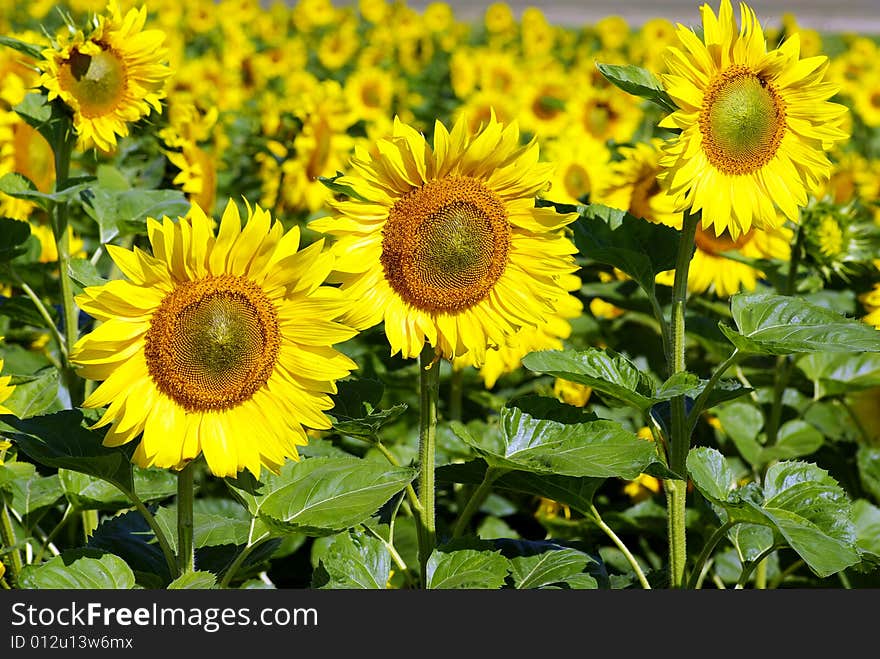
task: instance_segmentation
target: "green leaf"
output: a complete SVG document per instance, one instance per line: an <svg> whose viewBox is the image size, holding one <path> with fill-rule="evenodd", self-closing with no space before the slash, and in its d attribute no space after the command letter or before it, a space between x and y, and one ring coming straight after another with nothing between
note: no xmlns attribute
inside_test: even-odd
<svg viewBox="0 0 880 659"><path fill-rule="evenodd" d="M856 456L859 478L864 488L874 497L875 501L880 502L880 447L876 447L863 445L859 447Z"/></svg>
<svg viewBox="0 0 880 659"><path fill-rule="evenodd" d="M752 465L756 466L762 464L762 447L757 438L764 424L764 418L760 410L751 404L743 402L734 402L718 408L714 412L721 425L721 429L732 439L742 457Z"/></svg>
<svg viewBox="0 0 880 659"><path fill-rule="evenodd" d="M736 487L736 476L721 453L714 449L707 447L699 447L690 450L686 459L687 470L691 477L695 488L708 499L716 503L727 503L730 494Z"/></svg>
<svg viewBox="0 0 880 659"><path fill-rule="evenodd" d="M105 552L111 552L124 560L131 568L139 580L143 577L145 581L151 582L157 578L162 586L171 580L168 565L153 532L139 511L130 511L112 516L104 516L96 530L89 537L87 547Z"/></svg>
<svg viewBox="0 0 880 659"><path fill-rule="evenodd" d="M585 350L548 350L533 352L525 356L522 361L523 366L532 371L586 385L614 400L634 407L644 411L653 405L653 386L650 379L625 357L609 349L589 348Z"/></svg>
<svg viewBox="0 0 880 659"><path fill-rule="evenodd" d="M453 431L493 467L567 476L601 478L615 476L631 479L637 477L654 458L655 450L650 442L640 439L615 422L602 420L579 423L562 423L553 419L536 418L517 407L506 407L501 409L501 430L500 434L475 437L462 424L453 424Z"/></svg>
<svg viewBox="0 0 880 659"><path fill-rule="evenodd" d="M132 502L124 492L110 482L82 473L65 469L59 469L58 474L64 492L69 502L79 510L117 510L131 506ZM146 503L161 500L173 496L176 492L177 477L167 469L150 468L148 469L135 466L133 470L134 489L140 499Z"/></svg>
<svg viewBox="0 0 880 659"><path fill-rule="evenodd" d="M0 177L0 191L15 198L31 201L38 204L45 210L50 210L54 203L65 202L78 198L79 193L89 187L89 182L84 182L69 186L62 190L50 193L43 193L36 188L35 184L22 174L11 172Z"/></svg>
<svg viewBox="0 0 880 659"><path fill-rule="evenodd" d="M728 532L728 536L736 549L741 562L753 562L774 545L774 534L772 528L758 524L743 523L735 526Z"/></svg>
<svg viewBox="0 0 880 659"><path fill-rule="evenodd" d="M804 560L819 577L826 577L859 562L859 556L855 546L855 530L852 520L852 505L844 491L826 471L812 464L796 461L773 464L765 475L764 494L765 500L760 509L786 541Z"/></svg>
<svg viewBox="0 0 880 659"><path fill-rule="evenodd" d="M80 410L64 410L51 414L22 419L6 416L4 422L21 432L9 434L15 442L31 459L48 466L69 469L98 477L129 491L133 488L133 472L129 454L122 447L112 448L102 446L103 432L89 430L83 426L83 416Z"/></svg>
<svg viewBox="0 0 880 659"><path fill-rule="evenodd" d="M779 355L816 352L880 352L880 332L869 325L843 316L835 312L808 302L800 298L763 293L741 293L731 297L731 310L738 332L723 324L718 326L737 348L746 353Z"/></svg>
<svg viewBox="0 0 880 659"><path fill-rule="evenodd" d="M10 397L3 404L19 418L26 418L41 414L50 408L57 398L59 382L59 370L54 367L46 367L29 376L15 376L10 383L16 386Z"/></svg>
<svg viewBox="0 0 880 659"><path fill-rule="evenodd" d="M12 495L12 508L21 515L28 515L37 510L55 504L63 494L57 475L43 476L36 471L35 465L25 462L11 462L0 466L0 489L4 490Z"/></svg>
<svg viewBox="0 0 880 659"><path fill-rule="evenodd" d="M638 218L624 211L597 204L577 207L580 216L572 225L575 243L582 255L587 258L619 269L631 277L653 298L655 294L655 278L657 274L675 267L680 232L673 228Z"/></svg>
<svg viewBox="0 0 880 659"><path fill-rule="evenodd" d="M149 216L154 218L184 216L191 206L182 191L168 189L152 190L135 189L127 190L114 190L98 186L90 189L84 195L84 209L99 225L101 243L109 242L121 233L146 233L146 220Z"/></svg>
<svg viewBox="0 0 880 659"><path fill-rule="evenodd" d="M77 550L65 552L40 565L26 565L20 575L20 584L23 589L93 589L97 590L116 589L132 589L135 584L135 577L130 567L120 558L110 553L103 553L92 550Z"/></svg>
<svg viewBox="0 0 880 659"><path fill-rule="evenodd" d="M198 571L186 573L171 582L167 587L168 590L185 589L195 589L199 590L212 589L216 586L216 577L212 572Z"/></svg>
<svg viewBox="0 0 880 659"><path fill-rule="evenodd" d="M545 588L562 584L569 584L572 577L582 574L586 566L594 560L585 553L575 549L559 549L528 556L518 556L510 559L511 573L516 589L530 589ZM593 577L593 589L598 586Z"/></svg>
<svg viewBox="0 0 880 659"><path fill-rule="evenodd" d="M257 537L266 531L262 523L258 520L252 534L250 518L241 506L230 500L220 501L215 504L209 499L196 499L194 503L193 520L193 544L196 549L207 547L217 547L225 545L242 546L247 545L249 537ZM158 525L168 539L173 550L177 551L177 510L176 505L158 508L154 516ZM223 506L218 510L217 505Z"/></svg>
<svg viewBox="0 0 880 659"><path fill-rule="evenodd" d="M798 419L787 422L780 427L775 445L764 447L761 452L761 459L764 464L777 459L788 459L810 455L819 449L824 444L824 437L821 432L805 421Z"/></svg>
<svg viewBox="0 0 880 659"><path fill-rule="evenodd" d="M680 396L688 396L693 398L700 393L705 386L705 382L700 379L697 375L686 371L682 371L673 375L660 385L657 389L653 397L656 402L667 400Z"/></svg>
<svg viewBox="0 0 880 659"><path fill-rule="evenodd" d="M228 481L253 515L258 516L274 531L282 534L292 531L298 531L317 536L335 533L357 525L365 521L416 477L416 470L406 467L392 467L376 461L345 457L333 458L310 458L285 464L278 475L269 474L263 483L247 483L241 478Z"/></svg>
<svg viewBox="0 0 880 659"><path fill-rule="evenodd" d="M15 50L24 54L31 58L39 60L43 59L42 53L43 47L37 45L22 41L18 39L4 35L0 35L0 46L5 46Z"/></svg>
<svg viewBox="0 0 880 659"><path fill-rule="evenodd" d="M678 109L675 103L669 96L656 76L648 70L634 65L616 65L601 63L596 63L597 68L607 80L627 93L646 99L656 104L666 111L673 112Z"/></svg>
<svg viewBox="0 0 880 659"><path fill-rule="evenodd" d="M31 233L29 223L5 217L0 217L0 263L7 262L26 252L24 245Z"/></svg>
<svg viewBox="0 0 880 659"><path fill-rule="evenodd" d="M510 568L510 562L498 551L481 551L468 549L446 552L439 549L433 551L428 560L427 567L428 589L498 589L503 586Z"/></svg>
<svg viewBox="0 0 880 659"><path fill-rule="evenodd" d="M584 514L589 513L593 497L605 480L597 478L581 478L551 475L544 475L520 471L510 471L493 482L493 489L524 493L536 496L542 496L567 505ZM454 482L478 485L482 482L487 464L481 459L462 464L445 465L437 469L437 480L443 482Z"/></svg>
<svg viewBox="0 0 880 659"><path fill-rule="evenodd" d="M68 275L75 281L83 287L94 286L98 286L107 283L107 280L99 274L95 266L88 259L72 259L69 264L68 269Z"/></svg>
<svg viewBox="0 0 880 659"><path fill-rule="evenodd" d="M37 92L27 94L21 102L13 108L18 115L45 138L50 145L53 141L52 130L53 123L53 104L49 103L45 95Z"/></svg>
<svg viewBox="0 0 880 659"><path fill-rule="evenodd" d="M391 557L384 544L379 540L362 532L344 532L337 535L320 558L320 564L327 574L327 581L318 586L324 589L385 589L391 573Z"/></svg>
<svg viewBox="0 0 880 659"><path fill-rule="evenodd" d="M853 520L856 532L856 543L861 552L873 555L876 559L880 559L880 508L863 499L859 499L853 503Z"/></svg>
<svg viewBox="0 0 880 659"><path fill-rule="evenodd" d="M328 413L334 420L333 427L339 433L353 437L366 439L375 438L383 426L397 419L409 407L403 402L384 410L376 409L382 398L384 387L380 381L368 379L350 379L338 383L337 395L333 396L334 406Z"/></svg>
<svg viewBox="0 0 880 659"><path fill-rule="evenodd" d="M796 364L814 384L814 398L817 399L880 386L880 353L845 354L820 352L806 355L797 360Z"/></svg>

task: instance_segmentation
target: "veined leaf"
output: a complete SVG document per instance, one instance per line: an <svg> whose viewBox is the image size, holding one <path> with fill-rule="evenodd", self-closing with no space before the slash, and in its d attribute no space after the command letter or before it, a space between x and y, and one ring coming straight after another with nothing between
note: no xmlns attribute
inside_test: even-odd
<svg viewBox="0 0 880 659"><path fill-rule="evenodd" d="M740 293L731 297L731 309L737 331L721 323L719 328L737 348L745 353L782 355L797 353L824 352L880 352L880 331L862 322L847 318L835 312L795 297L763 293Z"/></svg>
<svg viewBox="0 0 880 659"><path fill-rule="evenodd" d="M324 573L316 569L316 574L325 574L326 579L312 586L327 589L385 589L391 573L391 557L385 545L379 540L362 532L344 532L337 535L321 556L319 565L323 568Z"/></svg>
<svg viewBox="0 0 880 659"><path fill-rule="evenodd" d="M601 63L596 63L597 68L607 80L627 93L646 99L656 104L666 111L672 112L678 109L675 103L664 89L661 83L653 73L643 68L633 65L616 65Z"/></svg>
<svg viewBox="0 0 880 659"><path fill-rule="evenodd" d="M76 550L63 553L40 565L26 565L20 575L20 586L25 589L132 589L135 584L135 577L130 567L120 558L110 553L103 553L92 550Z"/></svg>
<svg viewBox="0 0 880 659"><path fill-rule="evenodd" d="M848 354L819 352L805 355L797 360L796 364L814 384L815 398L820 399L826 397L880 386L880 354L874 353Z"/></svg>
<svg viewBox="0 0 880 659"><path fill-rule="evenodd" d="M594 561L590 556L576 549L567 548L563 549L552 550L529 556L519 556L510 559L511 569L515 587L519 589L528 589L545 588L562 585L569 585L573 578L582 574L587 564ZM593 577L585 574L592 580L594 589L599 586ZM575 582L578 587L584 587L584 582L579 580Z"/></svg>
<svg viewBox="0 0 880 659"><path fill-rule="evenodd" d="M482 551L467 549L445 552L438 549L433 552L427 562L428 589L497 589L503 586L510 568L509 560L501 555L500 551Z"/></svg>

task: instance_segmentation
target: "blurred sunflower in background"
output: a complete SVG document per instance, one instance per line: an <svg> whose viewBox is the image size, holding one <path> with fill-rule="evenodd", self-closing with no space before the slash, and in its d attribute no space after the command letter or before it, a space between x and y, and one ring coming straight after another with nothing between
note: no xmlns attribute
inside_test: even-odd
<svg viewBox="0 0 880 659"><path fill-rule="evenodd" d="M784 218L798 221L798 208L807 204L808 195L830 176L831 164L824 151L848 135L841 127L847 107L827 101L839 88L823 80L829 61L824 55L801 59L799 34L790 35L778 48L768 51L763 31L752 8L741 3L741 24L738 35L730 0L722 0L717 17L708 4L701 7L703 30L702 41L690 28L678 26L679 47L668 48L666 58L669 73L662 75L665 88L679 108L660 123L661 127L682 130L679 136L665 144L660 181L674 198L677 210L702 211L703 228L713 228L717 237L726 231L734 241L755 226L761 229L778 227Z"/></svg>
<svg viewBox="0 0 880 659"><path fill-rule="evenodd" d="M11 410L2 405L11 396L14 391L15 387L10 384L11 380L11 376L7 375L0 375L0 414L12 414ZM4 364L4 360L0 358L0 373L2 373ZM4 450L10 446L8 443L6 446L0 446L0 450Z"/></svg>
<svg viewBox="0 0 880 659"><path fill-rule="evenodd" d="M161 100L165 95L165 84L172 71L166 64L167 52L162 46L166 34L160 29L144 29L147 18L146 8L132 9L123 14L116 0L110 0L106 15L96 16L92 33L87 36L81 31L68 35L62 35L54 46L43 51L45 69L39 81L48 91L48 99L61 98L73 111L73 122L80 148L96 147L107 152L115 150L118 138L129 134L129 124L149 115L151 111L161 112Z"/></svg>
<svg viewBox="0 0 880 659"><path fill-rule="evenodd" d="M426 341L448 360L468 353L477 368L484 363L487 349L501 347L523 326L539 327L555 315L560 301L567 297L566 277L577 270L573 255L577 249L560 230L576 218L534 205L537 194L546 189L553 165L539 162L538 146L535 140L522 147L517 124L503 125L493 116L474 134L463 117L449 131L439 120L434 127L433 148L418 131L396 119L392 137L378 140L373 150L358 149L351 163L353 172L335 181L353 192L351 200L330 203L338 215L310 222L311 228L337 237L332 249L337 258L334 277L354 302L346 320L360 329L382 323L393 353L409 358L418 357Z"/></svg>
<svg viewBox="0 0 880 659"><path fill-rule="evenodd" d="M274 471L288 458L298 458L297 446L307 444L306 428L327 429L332 424L323 411L331 409L336 380L347 376L357 365L331 345L351 338L357 331L337 321L347 304L339 289L321 285L333 265L320 240L299 251L300 233L297 227L287 232L261 208L250 209L243 228L236 204L228 203L215 236L212 220L195 204L186 218L147 221L153 254L107 245L111 257L128 279L86 288L76 301L82 310L103 322L77 342L71 358L85 378L103 381L83 404L87 409L108 406L96 427L110 426L103 443L108 446L124 445L143 433L132 460L140 466L180 469L202 452L213 475L233 477L244 468L259 478L262 465Z"/></svg>

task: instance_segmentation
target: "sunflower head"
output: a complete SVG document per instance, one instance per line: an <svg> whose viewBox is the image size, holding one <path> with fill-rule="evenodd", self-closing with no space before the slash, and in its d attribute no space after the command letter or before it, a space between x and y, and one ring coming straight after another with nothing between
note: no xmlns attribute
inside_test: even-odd
<svg viewBox="0 0 880 659"><path fill-rule="evenodd" d="M347 304L338 289L322 285L332 263L321 241L299 251L299 229L287 232L261 208L249 209L243 228L236 205L228 203L218 229L196 204L186 218L147 221L152 253L109 246L108 251L127 279L85 289L76 301L83 310L104 322L77 342L71 358L85 378L104 381L83 404L91 409L108 406L96 427L109 426L104 442L108 446L122 445L142 436L133 458L141 466L180 468L202 453L214 475L234 476L245 467L258 477L262 465L273 470L298 454L296 446L307 443L306 428L325 429L331 426L324 412L333 405L327 394L335 392L335 380L347 376L356 365L331 346L354 335L355 330L336 321Z"/></svg>
<svg viewBox="0 0 880 659"><path fill-rule="evenodd" d="M3 402L7 400L11 396L14 391L15 387L10 384L11 376L4 376L0 375L0 414L12 414L12 411L3 406ZM2 373L4 362L1 358L0 361L0 373ZM8 445L1 448L4 450L9 447Z"/></svg>
<svg viewBox="0 0 880 659"><path fill-rule="evenodd" d="M47 88L49 100L59 97L70 107L80 147L85 148L93 146L105 151L114 151L117 139L128 134L128 124L146 116L153 110L161 112L161 100L165 95L165 83L170 74L167 64L167 51L161 46L166 36L160 29L143 29L147 18L146 8L131 9L124 15L115 0L110 0L105 15L97 16L90 34L79 31L72 35L63 35L53 47L44 50L43 73L39 82Z"/></svg>
<svg viewBox="0 0 880 659"><path fill-rule="evenodd" d="M548 186L551 166L538 162L537 143L521 145L517 125L503 126L493 114L473 133L466 118L462 117L449 132L440 121L435 125L433 147L414 129L396 120L390 137L379 140L372 150L358 149L352 161L353 173L336 180L353 191L352 199L333 203L338 216L314 221L311 227L338 237L332 251L337 255L336 278L356 302L349 319L360 328L383 322L393 353L401 352L407 357L416 357L427 341L448 359L470 352L474 366L482 365L487 348L501 346L522 327L543 325L567 296L567 277L575 270L573 246L561 231L573 218L535 205L536 196Z"/></svg>
<svg viewBox="0 0 880 659"><path fill-rule="evenodd" d="M811 203L803 212L802 217L804 237L804 247L809 261L816 265L826 278L835 275L847 279L858 272L864 270L864 265L880 252L880 226L874 222L868 209L855 200L842 206L826 200Z"/></svg>
<svg viewBox="0 0 880 659"><path fill-rule="evenodd" d="M829 62L825 56L802 58L799 37L795 33L777 48L768 51L764 32L753 10L742 2L739 30L729 0L722 0L717 16L707 4L702 6L703 31L702 40L691 29L678 25L679 45L666 50L667 74L661 76L667 91L679 109L661 122L661 127L679 130L679 136L665 144L660 182L675 199L676 210L702 211L704 229L712 227L718 236L726 230L734 240L754 226L761 228L777 227L784 218L797 222L799 209L830 174L831 166L825 152L847 135L842 126L847 107L827 101L838 89L823 79Z"/></svg>

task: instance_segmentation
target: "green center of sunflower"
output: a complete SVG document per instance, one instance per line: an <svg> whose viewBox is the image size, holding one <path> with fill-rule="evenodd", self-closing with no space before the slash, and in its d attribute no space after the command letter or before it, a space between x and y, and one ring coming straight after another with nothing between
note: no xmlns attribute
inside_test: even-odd
<svg viewBox="0 0 880 659"><path fill-rule="evenodd" d="M274 307L263 291L254 283L233 275L221 275L179 285L166 297L153 315L146 337L145 356L149 372L158 389L189 411L221 410L233 407L251 398L267 381L273 370L280 343L277 315Z"/></svg>
<svg viewBox="0 0 880 659"><path fill-rule="evenodd" d="M784 104L774 86L758 76L749 67L734 64L714 79L707 89L699 119L699 125L703 140L703 149L710 162L725 174L734 175L749 174L761 168L774 157L786 130L786 116Z"/></svg>
<svg viewBox="0 0 880 659"><path fill-rule="evenodd" d="M476 179L468 177L452 177L431 181L405 195L392 207L383 234L381 261L386 279L394 290L407 302L420 309L433 312L458 312L477 304L487 295L506 267L510 233L505 207L501 199Z"/></svg>
<svg viewBox="0 0 880 659"><path fill-rule="evenodd" d="M101 116L115 110L127 87L127 80L125 64L115 51L98 42L101 51L91 55L74 50L60 68L59 75L60 86L74 97L79 105L80 112L87 117Z"/></svg>

